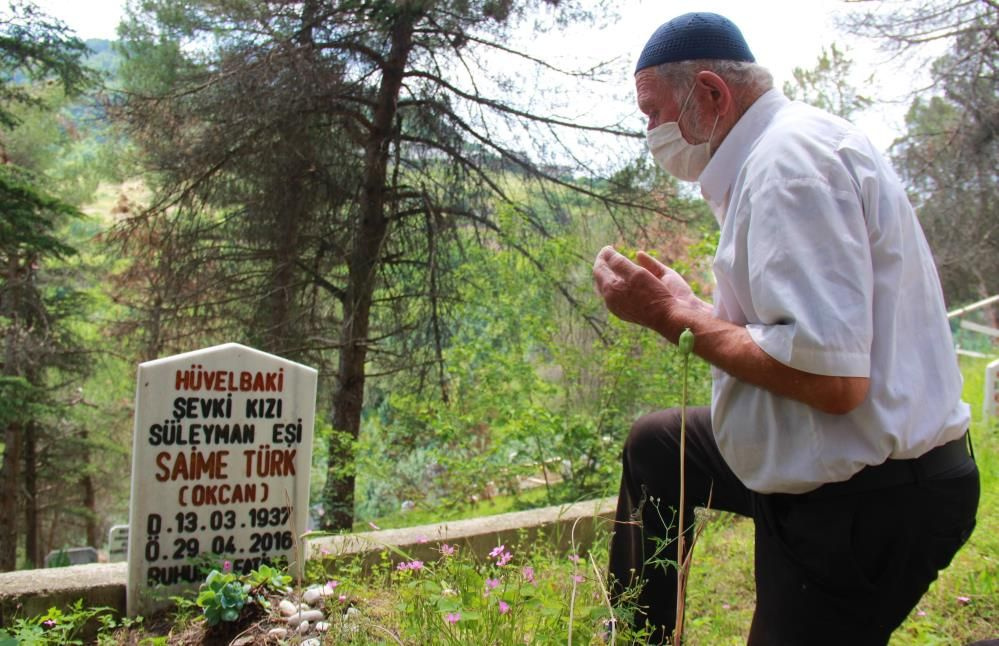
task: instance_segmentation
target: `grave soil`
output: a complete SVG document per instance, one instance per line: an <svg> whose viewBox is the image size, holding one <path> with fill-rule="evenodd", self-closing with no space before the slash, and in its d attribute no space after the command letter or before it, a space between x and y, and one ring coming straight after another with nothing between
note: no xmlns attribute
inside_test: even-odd
<svg viewBox="0 0 999 646"><path fill-rule="evenodd" d="M255 603L246 606L236 622L222 622L215 626L208 626L199 616L188 622L178 622L178 617L172 609L162 610L147 618L139 626L120 629L114 633L114 643L123 646L140 646L151 638L166 637L167 646L181 646L202 645L206 646L273 645L280 644L281 640L269 637L267 632L274 627L286 627L268 611ZM269 599L274 608L282 597L275 596Z"/></svg>

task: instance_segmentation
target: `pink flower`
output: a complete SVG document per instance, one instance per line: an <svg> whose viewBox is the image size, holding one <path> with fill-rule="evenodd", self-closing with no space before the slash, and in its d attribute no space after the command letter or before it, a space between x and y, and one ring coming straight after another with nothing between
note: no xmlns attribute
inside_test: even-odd
<svg viewBox="0 0 999 646"><path fill-rule="evenodd" d="M510 605L500 599L498 606L500 614L506 614L510 609Z"/></svg>
<svg viewBox="0 0 999 646"><path fill-rule="evenodd" d="M322 593L324 596L331 595L336 587L339 585L339 582L335 580L330 580L323 586Z"/></svg>
<svg viewBox="0 0 999 646"><path fill-rule="evenodd" d="M501 566L505 566L512 558L512 554L509 552L502 552L497 559L496 565Z"/></svg>
<svg viewBox="0 0 999 646"><path fill-rule="evenodd" d="M524 566L521 571L523 577L528 583L535 584L535 573L533 567L529 566Z"/></svg>
<svg viewBox="0 0 999 646"><path fill-rule="evenodd" d="M320 552L322 556L327 556L331 553L329 549L325 548L321 548Z"/></svg>
<svg viewBox="0 0 999 646"><path fill-rule="evenodd" d="M568 556L568 559L575 564L578 564L580 557L576 554L572 554Z"/></svg>
<svg viewBox="0 0 999 646"><path fill-rule="evenodd" d="M422 535L417 537L417 541L419 544L423 544L428 542L428 538L424 535Z"/></svg>
<svg viewBox="0 0 999 646"><path fill-rule="evenodd" d="M444 556L451 556L455 554L457 548L448 544L444 543L439 548L440 553Z"/></svg>
<svg viewBox="0 0 999 646"><path fill-rule="evenodd" d="M461 618L460 612L453 613L446 613L445 619L448 623L453 625L458 622Z"/></svg>
<svg viewBox="0 0 999 646"><path fill-rule="evenodd" d="M583 576L578 574L574 574L572 578L573 581L578 584L578 583L582 583L584 581L584 577Z"/></svg>
<svg viewBox="0 0 999 646"><path fill-rule="evenodd" d="M342 603L343 603L347 601L347 596L343 594L341 594L340 596L339 594L338 601Z"/></svg>
<svg viewBox="0 0 999 646"><path fill-rule="evenodd" d="M489 552L488 556L491 558L494 558L504 553L505 546L501 544Z"/></svg>
<svg viewBox="0 0 999 646"><path fill-rule="evenodd" d="M921 610L920 610L915 614L920 617L925 617L927 613L925 611Z"/></svg>
<svg viewBox="0 0 999 646"><path fill-rule="evenodd" d="M379 528L374 522L369 521L368 524L373 530L380 530L380 526Z"/></svg>
<svg viewBox="0 0 999 646"><path fill-rule="evenodd" d="M956 597L957 601L960 605L967 605L971 602L971 598L967 596L958 596L957 599Z"/></svg>
<svg viewBox="0 0 999 646"><path fill-rule="evenodd" d="M412 570L423 570L423 562L418 560L414 560L407 562L402 562L397 565L397 570L401 571Z"/></svg>
<svg viewBox="0 0 999 646"><path fill-rule="evenodd" d="M47 628L51 628L56 625L56 621L52 619L48 619L44 621L41 624Z"/></svg>
<svg viewBox="0 0 999 646"><path fill-rule="evenodd" d="M232 568L232 563L228 560L224 560L222 566L222 571L225 572L230 572Z"/></svg>
<svg viewBox="0 0 999 646"><path fill-rule="evenodd" d="M492 579L486 578L485 585L488 590L494 589L500 585L500 579Z"/></svg>

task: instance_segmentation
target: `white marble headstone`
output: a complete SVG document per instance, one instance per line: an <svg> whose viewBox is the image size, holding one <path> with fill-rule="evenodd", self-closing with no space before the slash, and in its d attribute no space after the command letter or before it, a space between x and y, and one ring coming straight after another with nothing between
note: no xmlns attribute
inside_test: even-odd
<svg viewBox="0 0 999 646"><path fill-rule="evenodd" d="M999 418L999 360L991 362L986 368L984 395L983 401L984 415L984 419Z"/></svg>
<svg viewBox="0 0 999 646"><path fill-rule="evenodd" d="M108 558L109 562L119 562L127 560L128 540L128 525L115 525L110 528L108 534Z"/></svg>
<svg viewBox="0 0 999 646"><path fill-rule="evenodd" d="M226 344L139 364L138 368L130 504L127 601L128 614L132 616L160 607L168 597L198 586L205 578L196 561L207 559L221 566L226 560L236 573L244 573L280 557L301 568L301 559L296 557L299 536L306 531L317 375L312 368L237 344Z"/></svg>

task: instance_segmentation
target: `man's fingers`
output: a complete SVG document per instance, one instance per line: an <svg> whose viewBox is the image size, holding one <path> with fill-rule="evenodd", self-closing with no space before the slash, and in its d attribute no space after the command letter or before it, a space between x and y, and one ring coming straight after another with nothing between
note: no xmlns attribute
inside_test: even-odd
<svg viewBox="0 0 999 646"><path fill-rule="evenodd" d="M667 274L667 267L662 263L645 252L640 250L637 255L637 260L638 264L658 278L661 278Z"/></svg>
<svg viewBox="0 0 999 646"><path fill-rule="evenodd" d="M610 246L605 246L599 253L597 257L597 266L601 263L605 264L609 269L619 276L626 277L633 275L638 268L633 262Z"/></svg>

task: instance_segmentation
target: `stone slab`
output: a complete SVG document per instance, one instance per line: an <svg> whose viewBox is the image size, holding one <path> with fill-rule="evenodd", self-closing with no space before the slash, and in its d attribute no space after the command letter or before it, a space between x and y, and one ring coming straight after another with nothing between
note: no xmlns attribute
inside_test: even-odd
<svg viewBox="0 0 999 646"><path fill-rule="evenodd" d="M89 546L52 550L44 559L44 565L46 568L57 567L64 567L63 562L66 565L79 565L97 563L99 559L97 550Z"/></svg>
<svg viewBox="0 0 999 646"><path fill-rule="evenodd" d="M112 608L120 613L125 613L127 568L127 562L78 565L59 568L27 570L0 573L0 625L9 625L14 618L34 616L45 612L51 607L63 608L81 598L87 606Z"/></svg>
<svg viewBox="0 0 999 646"><path fill-rule="evenodd" d="M306 559L310 560L321 556L334 559L361 555L364 566L369 566L381 560L381 552L388 548L388 556L394 562L414 559L428 561L438 558L440 545L446 543L471 551L482 558L500 543L513 550L522 545L529 545L542 538L562 552L586 552L599 529L612 521L616 505L616 496L567 505L555 506L437 524L341 535L313 536L306 541Z"/></svg>

